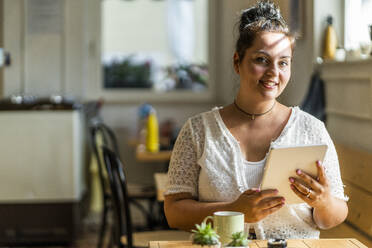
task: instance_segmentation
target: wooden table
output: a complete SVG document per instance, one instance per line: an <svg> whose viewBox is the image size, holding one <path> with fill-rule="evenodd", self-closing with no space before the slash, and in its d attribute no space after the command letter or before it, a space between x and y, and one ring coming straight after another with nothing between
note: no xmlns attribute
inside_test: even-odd
<svg viewBox="0 0 372 248"><path fill-rule="evenodd" d="M307 239L291 240L287 240L287 247L290 248L368 248L356 239L348 238L345 239ZM184 247L187 248L195 248L199 246L192 245L191 241L150 241L149 246L151 248L169 248L173 247L180 248ZM267 247L267 241L263 240L256 240L249 243L249 248L263 248Z"/></svg>
<svg viewBox="0 0 372 248"><path fill-rule="evenodd" d="M171 157L172 151L170 150L159 151L154 153L147 151L144 145L138 145L136 148L136 159L141 162L156 162L165 163L169 162Z"/></svg>
<svg viewBox="0 0 372 248"><path fill-rule="evenodd" d="M155 173L154 175L155 183L157 194L157 199L159 202L163 202L164 200L164 194L166 187L168 179L167 174L168 173Z"/></svg>

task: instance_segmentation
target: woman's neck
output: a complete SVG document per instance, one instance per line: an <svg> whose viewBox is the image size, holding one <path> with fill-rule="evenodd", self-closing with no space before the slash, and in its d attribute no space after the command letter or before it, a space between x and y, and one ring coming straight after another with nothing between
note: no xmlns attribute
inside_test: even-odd
<svg viewBox="0 0 372 248"><path fill-rule="evenodd" d="M237 110L243 114L245 114L251 116L262 116L268 114L274 110L276 104L276 100L274 99L266 101L256 102L258 101L252 101L251 99L247 98L243 98L238 96L235 100L234 105Z"/></svg>

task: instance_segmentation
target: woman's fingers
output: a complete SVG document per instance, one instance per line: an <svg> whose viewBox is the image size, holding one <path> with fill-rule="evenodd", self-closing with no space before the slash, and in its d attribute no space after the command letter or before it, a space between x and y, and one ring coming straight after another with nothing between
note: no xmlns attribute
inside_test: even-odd
<svg viewBox="0 0 372 248"><path fill-rule="evenodd" d="M253 188L249 189L243 192L243 194L248 195L254 194L255 193L260 192L260 189L256 188Z"/></svg>
<svg viewBox="0 0 372 248"><path fill-rule="evenodd" d="M275 206L267 209L265 209L261 211L261 215L264 217L272 213L277 211L283 207L284 205L284 203L282 203L280 204Z"/></svg>
<svg viewBox="0 0 372 248"><path fill-rule="evenodd" d="M304 172L300 170L297 170L296 172L299 177L312 189L317 192L319 192L322 190L323 186L315 179ZM291 183L295 184L297 186L298 184L302 184L295 178L290 178Z"/></svg>
<svg viewBox="0 0 372 248"><path fill-rule="evenodd" d="M257 203L261 201L262 199L270 197L274 197L277 196L278 192L278 190L274 189L266 189L268 190L263 190L259 192L257 192L256 197L254 201Z"/></svg>
<svg viewBox="0 0 372 248"><path fill-rule="evenodd" d="M261 209L269 209L285 203L285 198L283 197L269 197L271 198L266 198L260 201L257 205L258 208Z"/></svg>
<svg viewBox="0 0 372 248"><path fill-rule="evenodd" d="M298 179L294 178L290 178L294 181L290 181L293 183L290 185L297 189L297 191L298 191L304 195L306 196L309 192L310 189L311 191L311 189L307 187L298 181Z"/></svg>
<svg viewBox="0 0 372 248"><path fill-rule="evenodd" d="M309 175L299 170L295 171L300 178L289 177L289 180L291 183L290 187L295 194L300 198L306 202L312 207L322 205L323 207L326 200L323 199L328 199L329 193L329 188L328 181L326 176L324 167L321 162L322 161L317 161L316 164L318 172L318 177L316 180Z"/></svg>
<svg viewBox="0 0 372 248"><path fill-rule="evenodd" d="M326 185L327 183L327 178L325 173L324 166L323 166L321 161L318 160L316 163L316 165L318 172L318 180L321 185Z"/></svg>
<svg viewBox="0 0 372 248"><path fill-rule="evenodd" d="M305 194L297 188L292 184L290 186L294 193L299 197L306 202L308 202L311 198L311 192L312 191L307 192L307 194ZM310 194L308 193L310 192ZM309 196L306 196L307 195Z"/></svg>

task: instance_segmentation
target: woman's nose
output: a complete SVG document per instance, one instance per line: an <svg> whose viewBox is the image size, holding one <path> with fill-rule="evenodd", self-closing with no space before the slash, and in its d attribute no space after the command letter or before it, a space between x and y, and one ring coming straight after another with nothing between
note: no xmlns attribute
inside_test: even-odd
<svg viewBox="0 0 372 248"><path fill-rule="evenodd" d="M273 64L271 64L267 69L266 74L270 75L271 76L278 76L279 74L279 69L277 65Z"/></svg>

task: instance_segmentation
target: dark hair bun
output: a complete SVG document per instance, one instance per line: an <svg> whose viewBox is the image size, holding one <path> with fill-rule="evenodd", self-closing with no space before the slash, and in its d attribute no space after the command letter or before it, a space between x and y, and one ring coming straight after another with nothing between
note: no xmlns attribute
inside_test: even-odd
<svg viewBox="0 0 372 248"><path fill-rule="evenodd" d="M239 30L241 33L247 27L251 24L257 22L267 22L265 21L274 22L280 22L278 23L284 22L284 20L281 15L280 10L275 4L269 1L260 1L254 6L245 10L242 12L240 21Z"/></svg>
<svg viewBox="0 0 372 248"><path fill-rule="evenodd" d="M295 37L290 34L288 26L285 21L281 15L280 10L274 3L268 0L260 0L252 7L242 11L239 21L235 27L239 27L239 36L237 40L235 49L239 56L239 60L243 60L246 49L252 46L254 40L259 32L265 31L270 32L277 32L285 34L290 40L294 44Z"/></svg>

